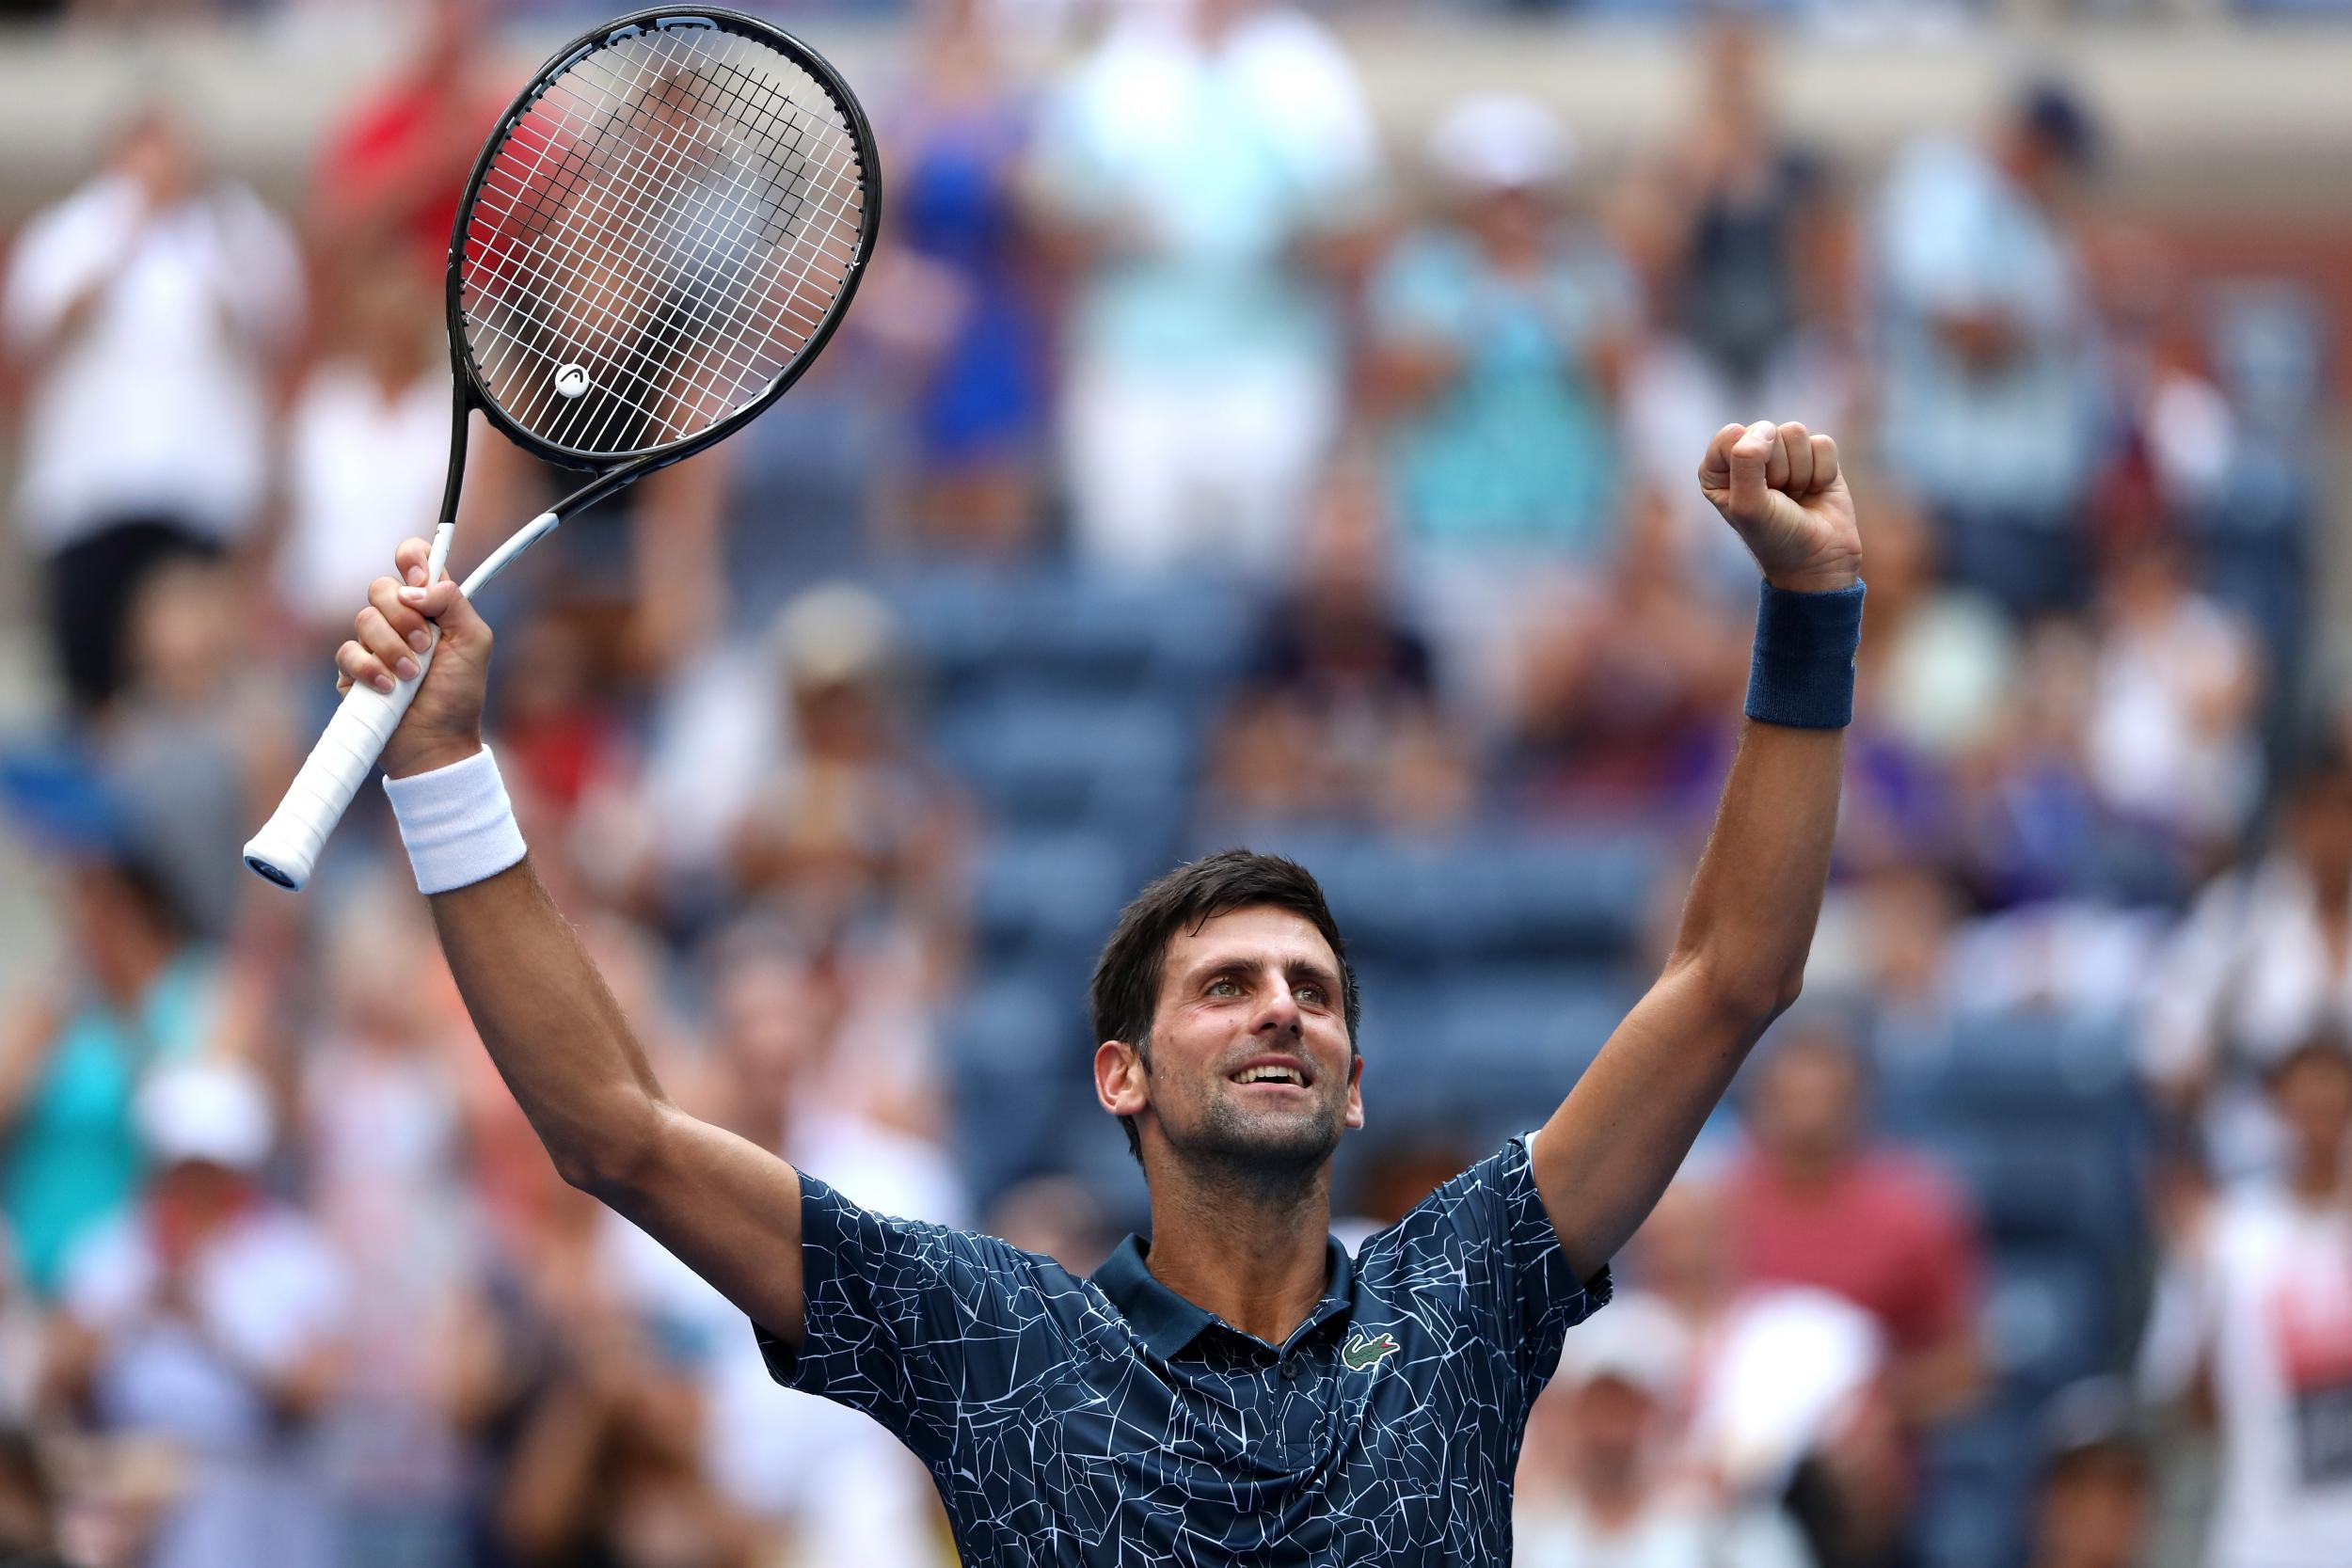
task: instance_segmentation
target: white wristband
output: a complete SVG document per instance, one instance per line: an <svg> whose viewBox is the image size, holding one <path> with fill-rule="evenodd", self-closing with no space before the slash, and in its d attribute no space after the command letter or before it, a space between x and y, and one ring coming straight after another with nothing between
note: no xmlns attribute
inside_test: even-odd
<svg viewBox="0 0 2352 1568"><path fill-rule="evenodd" d="M496 763L487 746L462 761L404 779L383 779L420 891L431 895L469 885L510 868L523 858L527 850Z"/></svg>

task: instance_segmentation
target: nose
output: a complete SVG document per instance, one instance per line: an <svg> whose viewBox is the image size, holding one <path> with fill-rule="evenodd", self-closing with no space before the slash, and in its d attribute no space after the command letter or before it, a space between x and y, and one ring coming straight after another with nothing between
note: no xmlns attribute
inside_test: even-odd
<svg viewBox="0 0 2352 1568"><path fill-rule="evenodd" d="M1297 1035L1302 1024L1299 1006L1286 981L1277 976L1266 990L1266 1001L1255 1026L1255 1033Z"/></svg>

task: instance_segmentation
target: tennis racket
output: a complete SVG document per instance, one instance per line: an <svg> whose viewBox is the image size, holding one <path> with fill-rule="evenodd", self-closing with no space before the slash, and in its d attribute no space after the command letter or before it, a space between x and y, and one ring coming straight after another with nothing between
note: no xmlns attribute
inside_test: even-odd
<svg viewBox="0 0 2352 1568"><path fill-rule="evenodd" d="M600 25L556 54L507 108L472 169L451 239L445 299L455 389L448 476L427 579L442 575L453 531L473 409L528 451L595 477L509 537L462 584L469 599L524 550L596 500L737 431L782 394L814 361L848 309L874 243L880 208L879 169L869 124L845 82L815 51L775 26L731 11L680 8L638 12ZM268 821L244 848L246 864L271 882L297 890L414 697L433 655L419 655L420 674L388 695L356 683Z"/></svg>

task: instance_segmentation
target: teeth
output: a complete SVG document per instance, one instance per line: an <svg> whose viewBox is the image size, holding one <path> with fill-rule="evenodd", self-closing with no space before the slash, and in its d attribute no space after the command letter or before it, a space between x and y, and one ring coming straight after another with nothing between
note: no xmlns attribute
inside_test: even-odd
<svg viewBox="0 0 2352 1568"><path fill-rule="evenodd" d="M1263 1066L1247 1069L1236 1077L1236 1081L1243 1084L1272 1081L1303 1086L1303 1079L1295 1069L1278 1066Z"/></svg>

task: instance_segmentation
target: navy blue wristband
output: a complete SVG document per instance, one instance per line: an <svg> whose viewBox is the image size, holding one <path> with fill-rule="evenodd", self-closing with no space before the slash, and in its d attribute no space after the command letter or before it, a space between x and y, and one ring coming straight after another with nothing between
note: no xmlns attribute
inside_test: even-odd
<svg viewBox="0 0 2352 1568"><path fill-rule="evenodd" d="M1821 593L1799 593L1781 590L1767 582L1762 587L1745 713L1756 722L1813 729L1839 729L1851 723L1855 679L1854 657L1859 642L1866 587L1859 581L1848 588Z"/></svg>

